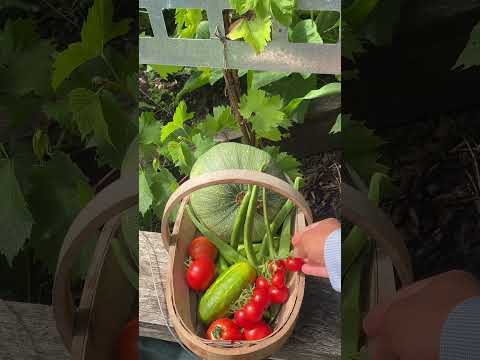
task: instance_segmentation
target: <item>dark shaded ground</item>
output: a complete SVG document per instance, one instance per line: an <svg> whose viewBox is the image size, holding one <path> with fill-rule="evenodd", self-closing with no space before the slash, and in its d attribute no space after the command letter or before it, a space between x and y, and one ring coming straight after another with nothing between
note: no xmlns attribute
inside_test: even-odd
<svg viewBox="0 0 480 360"><path fill-rule="evenodd" d="M405 235L412 258L416 278L421 279L435 274L453 269L463 269L480 276L480 138L476 124L480 117L478 110L441 117L437 116L420 123L415 123L395 129L384 135L390 142L385 149L392 162L392 174L400 190L399 196L385 205L394 222Z"/></svg>

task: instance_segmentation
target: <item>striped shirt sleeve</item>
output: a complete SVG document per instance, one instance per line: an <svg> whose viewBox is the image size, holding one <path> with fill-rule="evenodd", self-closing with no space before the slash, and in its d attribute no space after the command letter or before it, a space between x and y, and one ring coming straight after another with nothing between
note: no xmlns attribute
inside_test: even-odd
<svg viewBox="0 0 480 360"><path fill-rule="evenodd" d="M440 347L440 360L475 360L480 359L480 297L474 297L456 306L449 316L443 327L441 336Z"/></svg>

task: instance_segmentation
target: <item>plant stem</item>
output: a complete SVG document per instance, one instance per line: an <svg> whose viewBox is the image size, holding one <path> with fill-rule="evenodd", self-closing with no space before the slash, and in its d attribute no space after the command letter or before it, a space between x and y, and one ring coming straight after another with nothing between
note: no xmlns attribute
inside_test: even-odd
<svg viewBox="0 0 480 360"><path fill-rule="evenodd" d="M6 159L10 159L9 158L8 154L2 142L0 142L0 150L2 154L3 152L3 156L4 155Z"/></svg>

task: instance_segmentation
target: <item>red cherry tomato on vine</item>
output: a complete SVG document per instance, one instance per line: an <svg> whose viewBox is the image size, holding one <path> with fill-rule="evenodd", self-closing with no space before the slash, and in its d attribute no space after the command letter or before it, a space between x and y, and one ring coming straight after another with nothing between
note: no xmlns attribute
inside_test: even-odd
<svg viewBox="0 0 480 360"><path fill-rule="evenodd" d="M264 322L263 321L259 323L254 327L250 329L245 329L244 332L244 339L247 340L259 340L264 338L270 335L272 332L271 328Z"/></svg>
<svg viewBox="0 0 480 360"><path fill-rule="evenodd" d="M252 295L251 302L257 304L264 309L268 308L270 304L270 297L269 290L265 288L255 288Z"/></svg>
<svg viewBox="0 0 480 360"><path fill-rule="evenodd" d="M207 331L207 338L211 340L242 340L242 335L240 327L233 321L227 318L222 318L224 319L219 319L211 323Z"/></svg>
<svg viewBox="0 0 480 360"><path fill-rule="evenodd" d="M192 240L188 250L190 257L195 260L201 257L206 256L210 258L214 261L216 259L218 252L217 248L209 241L207 237L199 236Z"/></svg>
<svg viewBox="0 0 480 360"><path fill-rule="evenodd" d="M270 292L271 302L275 304L282 304L287 301L287 300L289 296L289 292L288 288L284 286L285 287L280 288L272 287L270 288Z"/></svg>
<svg viewBox="0 0 480 360"><path fill-rule="evenodd" d="M272 278L272 286L277 288L281 288L285 286L285 272L283 271L278 271L276 272L275 272Z"/></svg>
<svg viewBox="0 0 480 360"><path fill-rule="evenodd" d="M293 258L289 257L286 261L286 267L289 271L293 272L297 272L301 270L303 265L304 265L304 260L301 258Z"/></svg>
<svg viewBox="0 0 480 360"><path fill-rule="evenodd" d="M286 264L284 260L282 259L278 259L280 260L274 260L270 261L269 266L268 264L269 271L273 274L277 272L278 271L286 271Z"/></svg>
<svg viewBox="0 0 480 360"><path fill-rule="evenodd" d="M215 276L215 264L210 258L206 257L202 257L198 259L193 260L187 271L187 282L190 288L196 291L202 291L206 290L213 280Z"/></svg>
<svg viewBox="0 0 480 360"><path fill-rule="evenodd" d="M250 301L250 302L245 305L243 309L245 312L246 319L251 322L256 323L260 321L262 319L264 311L265 310L263 306L260 306L260 304L254 303Z"/></svg>
<svg viewBox="0 0 480 360"><path fill-rule="evenodd" d="M246 316L245 310L241 309L239 310L237 310L234 314L234 322L240 327L245 329L249 329L255 326L257 324L256 323L249 321Z"/></svg>
<svg viewBox="0 0 480 360"><path fill-rule="evenodd" d="M138 340L139 342L139 323L138 319L133 319L126 324L121 333L117 341L117 359L122 360L139 360Z"/></svg>
<svg viewBox="0 0 480 360"><path fill-rule="evenodd" d="M270 288L270 284L266 278L262 276L259 276L256 280L255 284L255 288L263 288L268 290Z"/></svg>

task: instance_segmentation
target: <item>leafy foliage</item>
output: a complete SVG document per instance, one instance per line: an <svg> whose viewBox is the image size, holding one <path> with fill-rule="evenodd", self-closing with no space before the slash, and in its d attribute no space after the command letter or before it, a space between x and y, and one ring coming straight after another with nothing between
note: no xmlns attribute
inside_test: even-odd
<svg viewBox="0 0 480 360"><path fill-rule="evenodd" d="M462 52L457 60L456 65L455 63L454 68L460 68L466 69L473 66L480 66L480 21L473 29L470 36L469 40L465 48Z"/></svg>
<svg viewBox="0 0 480 360"><path fill-rule="evenodd" d="M267 44L271 39L271 29L272 23L270 17L261 18L257 17L251 21L245 18L241 19L233 25L227 37L232 40L244 39L249 44L253 47L257 54L262 52L265 48Z"/></svg>

